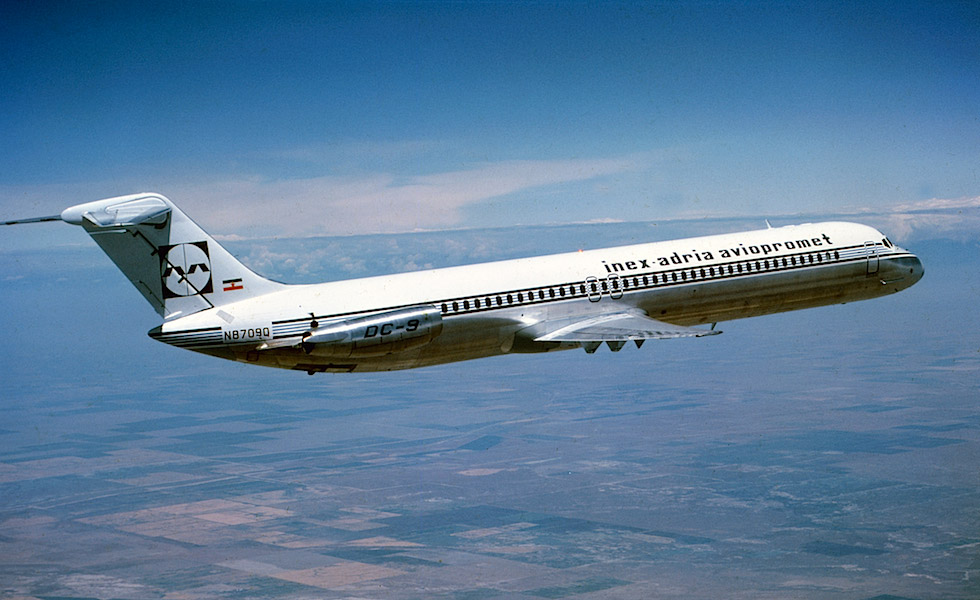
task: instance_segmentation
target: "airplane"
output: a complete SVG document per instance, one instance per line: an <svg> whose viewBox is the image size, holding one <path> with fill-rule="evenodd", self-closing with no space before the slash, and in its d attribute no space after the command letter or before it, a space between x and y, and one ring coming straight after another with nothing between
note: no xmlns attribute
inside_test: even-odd
<svg viewBox="0 0 980 600"><path fill-rule="evenodd" d="M139 193L75 205L54 216L7 221L3 225L58 221L80 226L87 232L162 317L163 323L147 332L151 338L181 348L244 363L316 373L390 371L514 353L535 353L581 348L592 354L603 344L616 353L631 341L638 349L646 340L717 335L717 322L880 297L908 288L924 275L921 260L870 226L845 222L824 222L559 254L315 284L283 284L260 276L243 265L168 199L155 193Z"/></svg>

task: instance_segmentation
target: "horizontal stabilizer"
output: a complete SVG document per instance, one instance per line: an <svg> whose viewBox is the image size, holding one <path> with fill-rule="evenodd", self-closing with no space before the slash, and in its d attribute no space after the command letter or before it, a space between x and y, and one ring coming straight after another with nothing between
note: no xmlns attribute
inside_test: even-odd
<svg viewBox="0 0 980 600"><path fill-rule="evenodd" d="M94 229L116 227L133 227L140 224L163 225L172 211L171 206L161 197L150 195L135 195L81 204L68 208L59 217L69 224L81 225L90 230Z"/></svg>
<svg viewBox="0 0 980 600"><path fill-rule="evenodd" d="M621 343L628 341L640 341L648 339L668 339L686 337L699 337L720 334L720 330L707 330L664 323L650 318L640 311L625 311L594 316L584 316L571 321L565 319L553 324L550 331L533 338L538 342L577 342L587 344L591 343L612 342L609 348L622 347ZM548 328L548 321L537 324L536 329Z"/></svg>

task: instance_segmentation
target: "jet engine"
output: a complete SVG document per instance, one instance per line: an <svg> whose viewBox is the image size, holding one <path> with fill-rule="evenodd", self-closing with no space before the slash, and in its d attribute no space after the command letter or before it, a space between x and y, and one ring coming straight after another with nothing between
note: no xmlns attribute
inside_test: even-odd
<svg viewBox="0 0 980 600"><path fill-rule="evenodd" d="M304 334L300 345L308 355L344 358L378 357L419 347L430 342L441 333L443 324L440 309L430 305L410 307L323 324L311 323L311 329Z"/></svg>

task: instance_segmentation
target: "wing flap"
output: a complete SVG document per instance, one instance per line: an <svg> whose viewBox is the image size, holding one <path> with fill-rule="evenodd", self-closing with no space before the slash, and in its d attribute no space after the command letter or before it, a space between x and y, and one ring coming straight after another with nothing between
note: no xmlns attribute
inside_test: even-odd
<svg viewBox="0 0 980 600"><path fill-rule="evenodd" d="M590 343L639 341L649 339L669 339L687 337L700 337L721 334L719 330L707 330L670 324L655 320L638 311L628 311L592 316L585 316L571 321L565 320L549 328L547 320L536 327L540 332L543 326L549 330L533 339L538 342L569 342Z"/></svg>

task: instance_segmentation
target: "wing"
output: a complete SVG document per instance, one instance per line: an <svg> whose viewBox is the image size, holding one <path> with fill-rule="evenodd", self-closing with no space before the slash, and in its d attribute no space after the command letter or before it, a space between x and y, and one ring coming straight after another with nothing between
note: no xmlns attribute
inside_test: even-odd
<svg viewBox="0 0 980 600"><path fill-rule="evenodd" d="M533 341L540 342L580 342L587 352L594 352L603 341L614 351L621 349L626 342L633 341L639 348L646 339L668 339L684 337L700 337L720 334L721 331L713 329L707 330L669 324L650 318L640 311L625 311L613 313L566 318L555 322L547 321L539 323L534 327L536 335Z"/></svg>

